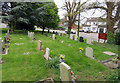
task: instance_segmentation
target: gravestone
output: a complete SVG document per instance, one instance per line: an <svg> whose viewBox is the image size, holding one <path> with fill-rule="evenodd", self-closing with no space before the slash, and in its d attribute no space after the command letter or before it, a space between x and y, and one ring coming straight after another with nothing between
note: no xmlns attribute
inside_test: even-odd
<svg viewBox="0 0 120 83"><path fill-rule="evenodd" d="M59 33L59 37L60 35L62 33Z"/></svg>
<svg viewBox="0 0 120 83"><path fill-rule="evenodd" d="M66 64L63 62L61 63L60 64L60 77L61 81L66 82L64 81L68 82L72 82L71 72L71 68Z"/></svg>
<svg viewBox="0 0 120 83"><path fill-rule="evenodd" d="M8 43L7 40L6 36L4 36L4 42L7 43Z"/></svg>
<svg viewBox="0 0 120 83"><path fill-rule="evenodd" d="M56 36L58 34L56 30Z"/></svg>
<svg viewBox="0 0 120 83"><path fill-rule="evenodd" d="M66 34L66 38L68 38L68 34Z"/></svg>
<svg viewBox="0 0 120 83"><path fill-rule="evenodd" d="M37 50L42 51L43 51L42 48L42 41L38 40L38 46Z"/></svg>
<svg viewBox="0 0 120 83"><path fill-rule="evenodd" d="M47 61L48 60L50 59L49 55L50 57L50 49L48 48L46 48L46 51L44 57Z"/></svg>
<svg viewBox="0 0 120 83"><path fill-rule="evenodd" d="M55 40L55 34L53 34L53 40Z"/></svg>
<svg viewBox="0 0 120 83"><path fill-rule="evenodd" d="M80 42L84 42L83 37L80 37L80 41L79 39Z"/></svg>
<svg viewBox="0 0 120 83"><path fill-rule="evenodd" d="M92 59L94 59L93 54L93 49L89 47L87 47L86 50L86 56Z"/></svg>
<svg viewBox="0 0 120 83"><path fill-rule="evenodd" d="M87 44L93 45L92 44L92 38L87 38Z"/></svg>
<svg viewBox="0 0 120 83"><path fill-rule="evenodd" d="M53 31L53 34L55 34L55 31Z"/></svg>
<svg viewBox="0 0 120 83"><path fill-rule="evenodd" d="M5 43L2 39L1 43L2 41L2 47L5 48Z"/></svg>
<svg viewBox="0 0 120 83"><path fill-rule="evenodd" d="M64 33L62 33L62 36L64 36Z"/></svg>
<svg viewBox="0 0 120 83"><path fill-rule="evenodd" d="M102 53L106 54L110 56L113 56L117 54L114 53L109 51L107 51Z"/></svg>
<svg viewBox="0 0 120 83"><path fill-rule="evenodd" d="M70 34L70 39L73 39L73 34Z"/></svg>
<svg viewBox="0 0 120 83"><path fill-rule="evenodd" d="M48 37L48 34L46 32L45 36Z"/></svg>
<svg viewBox="0 0 120 83"><path fill-rule="evenodd" d="M77 42L77 35L75 35L75 39Z"/></svg>

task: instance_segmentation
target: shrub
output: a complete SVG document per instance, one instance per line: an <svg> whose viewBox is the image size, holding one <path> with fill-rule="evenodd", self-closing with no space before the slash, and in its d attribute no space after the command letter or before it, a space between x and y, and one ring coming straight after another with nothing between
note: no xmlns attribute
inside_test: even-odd
<svg viewBox="0 0 120 83"><path fill-rule="evenodd" d="M107 38L107 43L111 44L115 44L115 39L114 34L113 34L109 32L108 31Z"/></svg>
<svg viewBox="0 0 120 83"><path fill-rule="evenodd" d="M55 57L53 58L47 62L46 62L45 66L49 68L59 68L59 58L57 57Z"/></svg>
<svg viewBox="0 0 120 83"><path fill-rule="evenodd" d="M120 30L117 29L114 34L115 40L115 44L120 45Z"/></svg>

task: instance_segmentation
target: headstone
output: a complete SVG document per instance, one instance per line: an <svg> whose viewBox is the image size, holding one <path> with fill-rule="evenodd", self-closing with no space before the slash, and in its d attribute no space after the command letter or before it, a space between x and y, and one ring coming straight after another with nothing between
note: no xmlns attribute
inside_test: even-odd
<svg viewBox="0 0 120 83"><path fill-rule="evenodd" d="M73 39L73 34L70 34L70 39Z"/></svg>
<svg viewBox="0 0 120 83"><path fill-rule="evenodd" d="M61 63L60 64L60 77L61 81L66 82L72 82L71 72L71 68L66 64L63 62Z"/></svg>
<svg viewBox="0 0 120 83"><path fill-rule="evenodd" d="M93 54L93 49L89 47L87 47L86 50L86 56L92 59L94 59Z"/></svg>
<svg viewBox="0 0 120 83"><path fill-rule="evenodd" d="M55 40L55 34L53 34L53 40Z"/></svg>
<svg viewBox="0 0 120 83"><path fill-rule="evenodd" d="M42 49L42 41L38 40L38 48L36 48L40 51L44 51Z"/></svg>
<svg viewBox="0 0 120 83"><path fill-rule="evenodd" d="M48 37L48 34L46 32L45 36Z"/></svg>
<svg viewBox="0 0 120 83"><path fill-rule="evenodd" d="M84 42L83 37L80 37L80 41L79 39L80 42Z"/></svg>
<svg viewBox="0 0 120 83"><path fill-rule="evenodd" d="M77 35L75 35L75 39L77 42Z"/></svg>
<svg viewBox="0 0 120 83"><path fill-rule="evenodd" d="M47 61L48 60L50 59L49 55L50 57L50 49L48 48L46 48L46 51L44 57Z"/></svg>
<svg viewBox="0 0 120 83"><path fill-rule="evenodd" d="M7 43L8 43L6 37L4 35L4 42Z"/></svg>
<svg viewBox="0 0 120 83"><path fill-rule="evenodd" d="M66 38L68 38L68 34L66 34Z"/></svg>
<svg viewBox="0 0 120 83"><path fill-rule="evenodd" d="M53 34L55 34L55 31L53 31Z"/></svg>
<svg viewBox="0 0 120 83"><path fill-rule="evenodd" d="M62 33L59 33L59 37L60 35Z"/></svg>
<svg viewBox="0 0 120 83"><path fill-rule="evenodd" d="M62 33L62 36L64 36L64 33Z"/></svg>
<svg viewBox="0 0 120 83"><path fill-rule="evenodd" d="M92 38L87 38L87 44L93 45L92 44Z"/></svg>
<svg viewBox="0 0 120 83"><path fill-rule="evenodd" d="M58 34L56 30L56 36Z"/></svg>
<svg viewBox="0 0 120 83"><path fill-rule="evenodd" d="M2 41L2 47L5 48L5 44L3 40Z"/></svg>

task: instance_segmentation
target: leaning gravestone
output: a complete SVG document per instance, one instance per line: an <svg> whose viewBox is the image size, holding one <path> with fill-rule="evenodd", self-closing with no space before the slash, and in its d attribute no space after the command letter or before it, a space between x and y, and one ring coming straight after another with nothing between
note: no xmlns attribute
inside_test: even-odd
<svg viewBox="0 0 120 83"><path fill-rule="evenodd" d="M68 38L68 34L66 34L66 38Z"/></svg>
<svg viewBox="0 0 120 83"><path fill-rule="evenodd" d="M48 56L50 56L50 49L48 48L46 48L46 51L44 57L46 60L52 59Z"/></svg>
<svg viewBox="0 0 120 83"><path fill-rule="evenodd" d="M91 38L87 38L87 44L88 44L92 45L92 39Z"/></svg>
<svg viewBox="0 0 120 83"><path fill-rule="evenodd" d="M73 39L73 34L70 34L70 39Z"/></svg>
<svg viewBox="0 0 120 83"><path fill-rule="evenodd" d="M55 40L55 34L53 34L53 40Z"/></svg>
<svg viewBox="0 0 120 83"><path fill-rule="evenodd" d="M77 42L77 35L75 35L75 39Z"/></svg>
<svg viewBox="0 0 120 83"><path fill-rule="evenodd" d="M66 64L63 62L61 63L60 64L60 77L61 81L66 82L72 82L71 72L71 68Z"/></svg>
<svg viewBox="0 0 120 83"><path fill-rule="evenodd" d="M38 40L38 46L37 50L42 51L43 51L42 48L42 41Z"/></svg>
<svg viewBox="0 0 120 83"><path fill-rule="evenodd" d="M62 33L62 36L64 36L64 33Z"/></svg>
<svg viewBox="0 0 120 83"><path fill-rule="evenodd" d="M86 56L92 59L96 59L93 57L93 49L89 47L87 47L86 50Z"/></svg>

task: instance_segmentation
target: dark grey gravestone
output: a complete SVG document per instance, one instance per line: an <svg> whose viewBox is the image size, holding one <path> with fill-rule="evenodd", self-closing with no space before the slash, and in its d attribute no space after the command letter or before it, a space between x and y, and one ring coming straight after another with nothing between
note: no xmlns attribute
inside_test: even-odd
<svg viewBox="0 0 120 83"><path fill-rule="evenodd" d="M80 41L79 39L80 42L84 42L83 37L80 37Z"/></svg>

